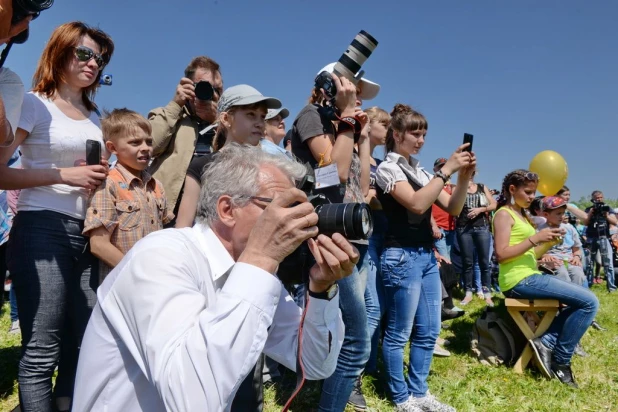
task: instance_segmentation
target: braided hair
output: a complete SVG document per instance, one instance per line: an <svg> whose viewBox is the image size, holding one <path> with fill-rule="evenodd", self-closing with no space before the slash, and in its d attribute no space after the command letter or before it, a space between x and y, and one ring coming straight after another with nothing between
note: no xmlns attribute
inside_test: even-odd
<svg viewBox="0 0 618 412"><path fill-rule="evenodd" d="M524 169L517 169L506 175L503 181L502 186L501 193L498 200L497 209L499 209L512 202L512 197L509 188L512 185L518 188L530 182L538 182L538 177L532 179L529 171ZM527 219L532 224L530 217L527 210L523 208L520 209L521 215Z"/></svg>

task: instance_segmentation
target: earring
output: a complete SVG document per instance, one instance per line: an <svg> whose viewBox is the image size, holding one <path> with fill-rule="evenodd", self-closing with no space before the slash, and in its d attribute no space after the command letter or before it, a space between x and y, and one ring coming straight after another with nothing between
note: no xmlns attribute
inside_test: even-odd
<svg viewBox="0 0 618 412"><path fill-rule="evenodd" d="M511 196L510 200L510 204L513 206L515 206L515 201L514 196Z"/></svg>

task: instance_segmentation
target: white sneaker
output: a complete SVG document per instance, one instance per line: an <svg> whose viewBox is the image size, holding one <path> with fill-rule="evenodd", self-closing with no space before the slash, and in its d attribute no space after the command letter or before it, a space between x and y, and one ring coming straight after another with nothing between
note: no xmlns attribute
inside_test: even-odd
<svg viewBox="0 0 618 412"><path fill-rule="evenodd" d="M21 332L20 327L19 320L12 322L11 326L8 332L10 334L17 334Z"/></svg>
<svg viewBox="0 0 618 412"><path fill-rule="evenodd" d="M456 409L448 405L444 404L440 402L432 395L427 390L426 396L417 398L411 396L410 399L413 399L415 403L422 411L429 412L456 412Z"/></svg>
<svg viewBox="0 0 618 412"><path fill-rule="evenodd" d="M423 412L423 409L422 409L416 405L415 398L411 397L408 400L403 403L399 404L396 405L395 410L397 412Z"/></svg>
<svg viewBox="0 0 618 412"><path fill-rule="evenodd" d="M445 349L437 343L436 343L434 347L433 356L440 357L450 357L451 355L451 353L447 350Z"/></svg>

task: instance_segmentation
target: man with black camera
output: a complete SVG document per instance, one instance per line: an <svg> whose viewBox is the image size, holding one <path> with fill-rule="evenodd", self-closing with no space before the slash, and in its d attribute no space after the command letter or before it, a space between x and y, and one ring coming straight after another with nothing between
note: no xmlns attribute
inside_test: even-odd
<svg viewBox="0 0 618 412"><path fill-rule="evenodd" d="M154 109L148 115L152 128L154 159L149 169L150 173L161 182L164 188L169 205L176 215L188 166L193 157L210 153L210 147L214 133L214 129L203 132L216 121L217 111L217 103L223 91L223 85L219 64L207 56L200 56L193 59L185 70L185 76L180 80L173 98L166 106Z"/></svg>
<svg viewBox="0 0 618 412"><path fill-rule="evenodd" d="M327 236L318 232L319 217L303 192L293 185L307 173L305 166L286 157L267 153L260 148L229 143L205 170L195 227L158 231L139 241L99 287L98 300L83 340L77 374L73 411L213 411L246 410L231 406L242 381L250 376L262 352L292 370L297 370L297 354L305 379L324 379L334 372L343 339L344 328L339 307L338 281L350 275L359 257L358 251L340 234ZM301 310L292 300L275 274L280 263L306 240L316 262L308 273L308 302L301 319Z"/></svg>
<svg viewBox="0 0 618 412"><path fill-rule="evenodd" d="M588 207L584 212L571 204L567 208L571 213L580 218L583 224L587 225L586 232L586 237L590 248L592 258L600 251L601 259L605 274L608 292L612 292L616 291L612 251L609 234L609 224L615 225L618 224L618 220L609 206L604 203L604 195L600 190L594 190L591 195L592 206Z"/></svg>

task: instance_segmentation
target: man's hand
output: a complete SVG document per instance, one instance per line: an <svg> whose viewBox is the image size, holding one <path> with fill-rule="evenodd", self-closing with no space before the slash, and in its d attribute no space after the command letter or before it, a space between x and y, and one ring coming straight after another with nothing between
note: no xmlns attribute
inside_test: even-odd
<svg viewBox="0 0 618 412"><path fill-rule="evenodd" d="M316 264L311 268L309 276L310 276L309 288L312 292L319 293L325 291L338 280L348 276L352 273L354 268L360 257L358 250L340 234L336 233L331 237L324 235L320 235L315 239L309 239L308 245L312 253L316 260Z"/></svg>
<svg viewBox="0 0 618 412"><path fill-rule="evenodd" d="M304 241L318 235L317 225L319 216L315 213L313 206L307 200L306 194L299 189L293 188L276 195L271 204L267 207L259 218L251 231L245 249L237 261L254 265L274 274L280 262L295 250ZM299 204L293 207L289 206L298 202Z"/></svg>
<svg viewBox="0 0 618 412"><path fill-rule="evenodd" d="M180 106L184 106L187 102L195 97L195 88L192 80L184 77L180 81L179 86L178 84L173 100L175 102Z"/></svg>

